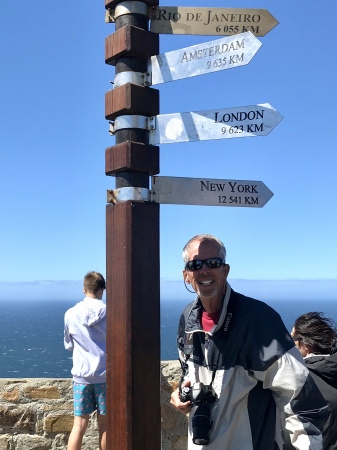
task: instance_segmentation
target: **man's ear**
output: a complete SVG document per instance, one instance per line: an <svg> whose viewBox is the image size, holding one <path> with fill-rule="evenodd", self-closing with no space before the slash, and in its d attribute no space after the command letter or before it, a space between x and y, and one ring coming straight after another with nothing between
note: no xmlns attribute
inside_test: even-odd
<svg viewBox="0 0 337 450"><path fill-rule="evenodd" d="M229 264L225 264L225 269L226 279L230 271L230 265Z"/></svg>
<svg viewBox="0 0 337 450"><path fill-rule="evenodd" d="M185 282L185 283L190 284L190 282L188 278L188 274L186 269L185 268L182 272L183 274L183 278Z"/></svg>

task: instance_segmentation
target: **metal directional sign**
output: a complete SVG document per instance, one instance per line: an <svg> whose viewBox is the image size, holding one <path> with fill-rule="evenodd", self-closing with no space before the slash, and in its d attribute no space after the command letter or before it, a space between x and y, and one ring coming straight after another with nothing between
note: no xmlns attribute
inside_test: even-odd
<svg viewBox="0 0 337 450"><path fill-rule="evenodd" d="M237 138L267 135L283 118L270 104L260 104L258 105L194 112L178 113L157 116L153 119L155 124L151 126L149 136L150 144L154 145L168 143L189 142L203 140Z"/></svg>
<svg viewBox="0 0 337 450"><path fill-rule="evenodd" d="M266 9L225 8L199 7L173 7L159 6L151 8L151 20L150 29L152 32L164 34L185 34L208 35L231 35L249 31L258 36L264 36L279 23Z"/></svg>
<svg viewBox="0 0 337 450"><path fill-rule="evenodd" d="M251 32L246 32L231 37L223 38L205 43L150 57L149 63L148 72L152 73L152 85L163 83L185 78L237 67L245 65L249 63L262 44Z"/></svg>
<svg viewBox="0 0 337 450"><path fill-rule="evenodd" d="M154 176L152 179L152 187L151 200L157 203L164 204L180 204L197 205L220 206L243 207L250 207L261 208L270 200L273 194L263 182L258 181L211 179L203 178L163 177Z"/></svg>

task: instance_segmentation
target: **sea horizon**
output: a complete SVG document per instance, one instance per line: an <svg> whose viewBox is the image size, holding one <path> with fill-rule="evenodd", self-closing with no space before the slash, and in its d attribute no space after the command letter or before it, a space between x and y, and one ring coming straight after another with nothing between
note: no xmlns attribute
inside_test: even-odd
<svg viewBox="0 0 337 450"><path fill-rule="evenodd" d="M2 357L2 363L0 367L0 378L71 378L72 353L64 349L63 342L63 320L65 311L83 298L76 300L54 300L44 301L40 299L35 301L19 300L12 301L0 300L1 313L0 318L0 342ZM294 321L299 315L311 311L323 312L328 317L337 322L337 299L320 299L296 300L274 300L264 301L279 313L286 327L290 331ZM189 300L161 299L161 335L161 360L177 360L178 354L176 347L176 335L179 317L185 306L196 297L192 295Z"/></svg>
<svg viewBox="0 0 337 450"><path fill-rule="evenodd" d="M232 288L236 291L248 296L265 301L284 299L295 300L326 299L337 300L337 279L248 279L230 278L229 282ZM0 281L0 301L20 301L24 299L28 301L44 300L45 301L64 301L81 299L83 284L83 280L38 280L34 281L20 281L10 282ZM193 299L193 294L190 294L185 288L182 279L172 279L160 277L160 293L161 299L167 299L187 301Z"/></svg>

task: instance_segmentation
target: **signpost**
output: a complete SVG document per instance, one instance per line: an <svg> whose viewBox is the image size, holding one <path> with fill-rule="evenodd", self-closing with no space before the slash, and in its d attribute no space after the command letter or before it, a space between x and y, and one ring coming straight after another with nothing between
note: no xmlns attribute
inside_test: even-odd
<svg viewBox="0 0 337 450"><path fill-rule="evenodd" d="M154 176L152 179L152 190L151 197L152 201L162 204L177 204L198 205L219 206L242 207L250 207L261 208L272 198L273 194L263 182L259 181L234 180L222 179L170 177L164 177Z"/></svg>
<svg viewBox="0 0 337 450"><path fill-rule="evenodd" d="M233 36L220 39L151 57L149 63L148 72L152 74L152 85L163 83L190 77L237 67L248 64L259 49L262 44L250 31Z"/></svg>
<svg viewBox="0 0 337 450"><path fill-rule="evenodd" d="M263 9L229 8L195 7L173 7L159 6L151 8L151 18L150 31L162 34L185 34L208 35L232 35L248 31L252 32L255 36L264 36L279 23L267 10Z"/></svg>
<svg viewBox="0 0 337 450"><path fill-rule="evenodd" d="M240 138L244 137L263 136L269 134L272 129L276 127L283 117L269 104L261 104L250 106L220 109L194 112L178 113L163 115L159 115L154 118L154 124L149 136L150 144L155 145L161 143L165 144L169 143L188 142L203 140Z"/></svg>

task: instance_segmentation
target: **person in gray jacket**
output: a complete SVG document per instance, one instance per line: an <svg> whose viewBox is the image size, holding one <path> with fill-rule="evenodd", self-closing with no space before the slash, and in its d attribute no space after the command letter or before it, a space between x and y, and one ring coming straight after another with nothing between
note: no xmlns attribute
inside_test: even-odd
<svg viewBox="0 0 337 450"><path fill-rule="evenodd" d="M230 268L226 261L226 251L222 242L212 235L198 235L189 240L183 251L184 268L183 277L186 284L190 284L197 295L196 300L186 307L180 318L177 341L183 373L180 387L171 394L171 403L181 412L189 415L188 450L281 450L284 444L282 433L286 428L293 446L299 450L322 450L321 430L327 415L326 402L313 381L291 337L278 314L266 304L235 292L227 281Z"/></svg>
<svg viewBox="0 0 337 450"><path fill-rule="evenodd" d="M323 450L337 450L337 358L337 327L335 323L332 319L325 317L323 313L317 312L309 312L298 317L295 321L291 334L297 347L304 359L304 361L321 393L327 402L329 407L329 414L322 431L323 439Z"/></svg>
<svg viewBox="0 0 337 450"><path fill-rule="evenodd" d="M64 319L64 345L67 350L73 351L73 366L71 371L73 379L74 413L74 424L68 440L68 450L80 450L84 434L87 428L90 414L97 410L97 416L99 431L99 450L106 450L106 306L102 299L105 288L105 279L99 272L89 272L85 275L83 290L86 296L82 301L66 311Z"/></svg>

